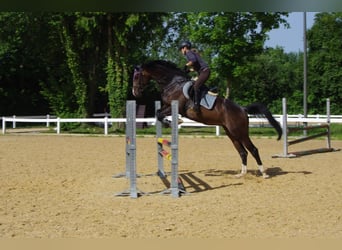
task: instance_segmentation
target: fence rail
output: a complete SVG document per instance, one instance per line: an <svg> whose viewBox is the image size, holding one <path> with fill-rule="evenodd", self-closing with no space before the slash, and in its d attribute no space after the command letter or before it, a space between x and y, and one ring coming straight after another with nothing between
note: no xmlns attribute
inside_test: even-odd
<svg viewBox="0 0 342 250"><path fill-rule="evenodd" d="M108 129L112 123L125 123L127 118L111 118L107 117L99 118L61 118L54 116L47 115L45 116L22 116L2 117L2 134L6 134L6 123L12 123L12 128L16 128L16 123L42 123L46 125L46 127L50 127L52 122L57 125L55 129L57 134L61 134L61 123L86 123L103 124L104 130L104 134L108 136ZM298 125L304 123L327 123L327 115L309 115L305 118L303 115L299 114L297 115L288 115L287 120L288 124L294 124ZM183 123L179 125L179 128L184 127L216 127L216 136L220 136L220 131L219 126L211 125L205 125L201 123L196 122L187 118L182 117ZM267 119L253 116L250 116L249 122L251 127L264 127L269 126ZM155 125L156 118L136 118L136 122L142 122L146 123L150 125ZM342 115L330 115L330 123L335 123L342 124ZM282 115L274 115L275 119L280 122L282 122Z"/></svg>

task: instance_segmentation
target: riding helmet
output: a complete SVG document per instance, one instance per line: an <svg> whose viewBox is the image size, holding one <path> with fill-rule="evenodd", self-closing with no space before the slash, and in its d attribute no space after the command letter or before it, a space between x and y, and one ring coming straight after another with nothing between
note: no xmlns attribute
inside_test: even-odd
<svg viewBox="0 0 342 250"><path fill-rule="evenodd" d="M191 45L192 47L191 42L187 41L184 41L180 44L179 49L180 50L185 47L188 47L186 48L191 49Z"/></svg>

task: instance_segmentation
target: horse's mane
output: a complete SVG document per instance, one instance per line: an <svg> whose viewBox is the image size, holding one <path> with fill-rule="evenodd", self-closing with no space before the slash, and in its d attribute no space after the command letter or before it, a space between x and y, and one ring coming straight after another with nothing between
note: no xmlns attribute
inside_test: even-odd
<svg viewBox="0 0 342 250"><path fill-rule="evenodd" d="M171 71L176 74L179 75L186 77L187 77L187 74L179 68L178 68L176 64L172 62L163 60L152 60L154 61L150 61L142 65L142 69L143 68L147 70L150 69L163 68L168 70L166 71Z"/></svg>

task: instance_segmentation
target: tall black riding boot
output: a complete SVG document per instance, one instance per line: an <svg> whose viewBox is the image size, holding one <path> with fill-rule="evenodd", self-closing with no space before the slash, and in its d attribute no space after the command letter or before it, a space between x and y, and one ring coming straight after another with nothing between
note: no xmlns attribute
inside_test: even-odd
<svg viewBox="0 0 342 250"><path fill-rule="evenodd" d="M199 113L200 111L200 98L201 100L200 92L199 90L195 90L194 95L194 108L193 108L196 113Z"/></svg>

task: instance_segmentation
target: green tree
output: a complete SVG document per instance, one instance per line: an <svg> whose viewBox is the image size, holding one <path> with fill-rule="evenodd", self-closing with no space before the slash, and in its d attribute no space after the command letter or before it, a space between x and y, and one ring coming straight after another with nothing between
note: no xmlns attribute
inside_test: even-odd
<svg viewBox="0 0 342 250"><path fill-rule="evenodd" d="M113 117L122 116L125 110L125 102L130 93L130 82L135 64L142 62L157 49L166 33L163 27L163 18L169 14L164 13L107 13L108 24L107 29L108 39L107 56L107 63L106 70L107 78L105 90L108 94L110 110Z"/></svg>
<svg viewBox="0 0 342 250"><path fill-rule="evenodd" d="M223 93L228 83L237 99L240 91L240 77L254 71L246 66L256 55L262 52L263 44L267 36L266 32L285 22L283 18L287 13L107 13L103 12L23 13L10 13L2 12L0 16L0 50L1 76L0 95L6 111L18 109L24 112L23 107L39 112L38 106L62 116L90 116L95 112L101 112L108 107L113 117L124 116L124 103L130 96L131 79L134 66L148 59L160 58L178 62L184 59L177 49L178 41L189 38L212 66L212 85L220 84ZM151 94L139 102L151 102L157 95ZM261 89L253 93L262 100ZM23 97L19 103L14 100L19 96ZM24 105L24 98L29 105ZM262 80L264 76L257 76Z"/></svg>
<svg viewBox="0 0 342 250"><path fill-rule="evenodd" d="M315 22L311 29L307 33L309 53L308 68L309 66L308 89L308 108L311 113L325 113L326 107L326 98L330 98L331 104L331 112L336 114L342 112L341 102L342 104L342 42L342 13L320 13L315 16Z"/></svg>
<svg viewBox="0 0 342 250"><path fill-rule="evenodd" d="M157 32L158 27L161 27L161 20L164 14L158 13L153 13L149 14L143 13L136 14L132 13L105 13L101 12L81 13L76 13L58 13L54 15L51 30L59 30L58 36L62 46L65 57L66 64L72 91L69 95L74 98L74 105L78 107L76 113L81 116L93 114L96 111L103 111L108 108L113 117L123 116L124 110L124 103L127 98L129 86L129 79L133 69L134 63L143 57L150 41L163 35ZM46 96L56 102L62 101L61 98L56 99L55 91L60 92L60 90L53 85L45 89ZM154 30L154 32L146 32L150 30ZM60 93L62 97L64 93Z"/></svg>
<svg viewBox="0 0 342 250"><path fill-rule="evenodd" d="M46 25L40 25L46 21L46 16L40 13L0 12L0 106L0 114L7 115L39 114L49 112L48 105L44 99L40 94L40 81L46 77L44 58L42 54L47 35L46 29Z"/></svg>
<svg viewBox="0 0 342 250"><path fill-rule="evenodd" d="M187 14L184 28L181 34L183 38L187 38L193 41L210 63L214 70L213 77L217 81L223 83L227 89L234 89L237 85L235 79L244 73L244 64L255 55L260 54L263 50L264 43L267 38L267 33L272 29L277 28L282 24L287 25L285 18L287 13L241 12L226 12L214 13L202 12L200 13L191 13Z"/></svg>
<svg viewBox="0 0 342 250"><path fill-rule="evenodd" d="M32 110L35 104L40 107L44 105L46 111L50 108L55 114L63 116L89 116L98 111L102 112L108 107L114 117L122 116L124 111L124 102L128 98L130 78L136 63L142 62L149 56L156 55L153 51L161 51L160 46L166 33L164 22L167 13L115 13L93 12L32 13L2 12L0 16L0 61L1 65L0 86L1 102L3 102L1 113L6 114L12 111L18 114L22 111L28 113L25 108Z"/></svg>
<svg viewBox="0 0 342 250"><path fill-rule="evenodd" d="M282 98L285 97L288 99L288 109L289 113L298 113L302 112L302 90L301 92L303 79L302 66L303 65L302 54L290 53L284 53L283 48L267 48L262 54L256 55L253 60L246 61L244 73L237 77L236 80L239 85L239 91L235 91L232 95L235 101L243 105L247 105L253 102L261 102L267 104L271 111L278 113L282 113Z"/></svg>

